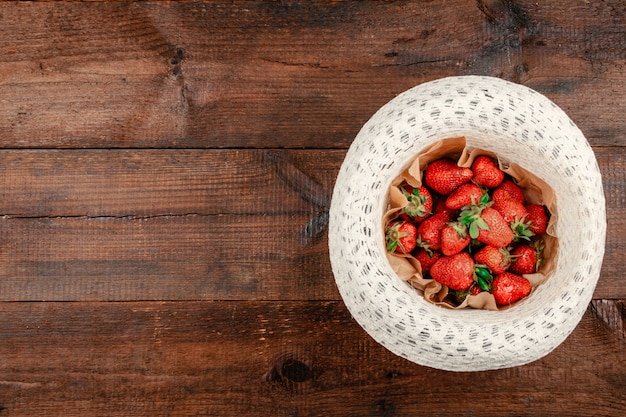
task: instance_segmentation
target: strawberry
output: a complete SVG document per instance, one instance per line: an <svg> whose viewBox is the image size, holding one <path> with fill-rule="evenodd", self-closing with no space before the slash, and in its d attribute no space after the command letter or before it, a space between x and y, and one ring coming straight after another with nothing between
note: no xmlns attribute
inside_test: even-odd
<svg viewBox="0 0 626 417"><path fill-rule="evenodd" d="M470 289L470 294L474 296L475 296L483 292L482 288L479 285L475 284Z"/></svg>
<svg viewBox="0 0 626 417"><path fill-rule="evenodd" d="M407 199L409 203L401 210L401 216L406 220L412 220L418 223L422 221L432 213L433 205L433 200L431 194L427 188L422 186L417 188L414 188L408 185L400 188L400 189Z"/></svg>
<svg viewBox="0 0 626 417"><path fill-rule="evenodd" d="M448 209L457 210L467 205L469 205L480 200L484 193L482 189L475 184L471 183L467 183L460 186L449 194L445 202L445 204Z"/></svg>
<svg viewBox="0 0 626 417"><path fill-rule="evenodd" d="M536 272L541 264L542 260L542 247L541 243L531 245L527 244L521 244L513 248L511 251L512 262L510 266L510 271L519 274L531 274Z"/></svg>
<svg viewBox="0 0 626 417"><path fill-rule="evenodd" d="M512 223L524 219L527 214L527 211L523 204L515 200L504 200L500 200L494 201L493 208L499 212L507 223Z"/></svg>
<svg viewBox="0 0 626 417"><path fill-rule="evenodd" d="M483 290L478 283L474 282L475 283L471 285L469 289L461 291L452 291L452 295L456 298L457 303L460 304L464 302L466 298L470 295L475 296L483 292Z"/></svg>
<svg viewBox="0 0 626 417"><path fill-rule="evenodd" d="M415 259L420 262L422 273L425 273L429 271L434 263L442 257L442 253L439 251L433 251L422 248L418 248L414 254Z"/></svg>
<svg viewBox="0 0 626 417"><path fill-rule="evenodd" d="M476 158L472 164L471 169L473 172L473 181L477 184L489 188L494 188L501 184L504 178L504 173L493 159L485 155L481 155Z"/></svg>
<svg viewBox="0 0 626 417"><path fill-rule="evenodd" d="M520 187L510 180L505 180L493 191L492 195L492 199L494 202L494 204L498 204L499 201L504 200L513 200L517 201L521 204L524 204L525 198L522 190Z"/></svg>
<svg viewBox="0 0 626 417"><path fill-rule="evenodd" d="M474 270L474 262L471 257L467 252L462 252L452 256L443 256L431 267L430 272L433 279L453 290L462 291L467 290L474 282L473 274Z"/></svg>
<svg viewBox="0 0 626 417"><path fill-rule="evenodd" d="M442 198L439 198L434 200L433 214L437 214L442 213L448 214L450 218L454 218L458 216L459 210L450 209L445 205L446 200Z"/></svg>
<svg viewBox="0 0 626 417"><path fill-rule="evenodd" d="M403 221L397 221L389 224L386 230L386 236L387 250L390 252L394 252L400 254L407 254L414 250L417 244L417 229L411 222Z"/></svg>
<svg viewBox="0 0 626 417"><path fill-rule="evenodd" d="M460 252L469 245L471 239L467 231L467 227L457 222L452 222L444 226L441 232L441 250L444 255L450 256Z"/></svg>
<svg viewBox="0 0 626 417"><path fill-rule="evenodd" d="M539 235L546 233L547 226L548 222L548 215L545 209L545 206L538 204L528 204L526 208L528 215L526 219L530 224L529 228L534 234Z"/></svg>
<svg viewBox="0 0 626 417"><path fill-rule="evenodd" d="M500 248L508 246L513 241L514 235L509 226L498 211L490 207L488 202L485 204L483 199L479 204L473 204L461 212L459 216L459 222L468 226L468 230L471 238L476 239L480 242Z"/></svg>
<svg viewBox="0 0 626 417"><path fill-rule="evenodd" d="M509 272L505 272L495 277L492 283L491 293L494 297L497 304L501 306L505 305L509 305L529 295L531 291L531 284L527 279L519 275Z"/></svg>
<svg viewBox="0 0 626 417"><path fill-rule="evenodd" d="M426 184L435 191L441 194L445 195L449 194L455 189L461 185L470 181L473 177L473 173L470 168L462 167L458 166L456 162L450 159L445 158L431 162L426 168L424 175L424 180Z"/></svg>
<svg viewBox="0 0 626 417"><path fill-rule="evenodd" d="M480 242L501 248L507 246L512 242L514 235L509 226L498 211L487 206L481 213L480 217L487 226L485 229L479 225L479 233L477 238Z"/></svg>
<svg viewBox="0 0 626 417"><path fill-rule="evenodd" d="M454 291L454 295L459 303L461 303L466 299L468 295L477 295L482 292L491 290L491 283L493 278L489 270L482 266L475 264L474 270L472 274L472 277L474 281L468 289L460 291Z"/></svg>
<svg viewBox="0 0 626 417"><path fill-rule="evenodd" d="M450 220L449 214L441 213L439 214L434 214L423 221L419 226L417 230L418 237L422 245L427 245L429 250L439 250L441 247L441 232L444 227Z"/></svg>
<svg viewBox="0 0 626 417"><path fill-rule="evenodd" d="M493 274L500 274L506 271L509 267L511 263L511 257L509 251L505 248L498 248L490 245L486 245L474 255L475 262L486 266L491 270Z"/></svg>

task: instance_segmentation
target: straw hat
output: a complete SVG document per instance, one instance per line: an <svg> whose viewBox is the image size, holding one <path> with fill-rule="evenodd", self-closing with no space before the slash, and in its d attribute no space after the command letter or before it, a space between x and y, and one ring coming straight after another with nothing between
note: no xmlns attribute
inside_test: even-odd
<svg viewBox="0 0 626 417"><path fill-rule="evenodd" d="M599 276L604 251L606 227L605 203L600 173L592 150L582 133L561 109L544 96L526 87L491 77L465 76L445 78L419 85L399 95L376 112L360 131L348 151L337 178L330 208L329 242L330 260L338 288L347 307L355 319L371 337L394 353L418 364L452 371L475 371L519 366L541 358L562 343L578 324L590 301ZM556 232L559 240L559 253L555 269L547 281L536 288L528 299L507 310L493 311L467 309L448 310L429 303L413 288L398 278L391 268L386 255L381 220L385 207L389 185L421 150L443 139L465 135L468 146L491 150L500 157L516 163L546 181L554 189L558 205Z"/></svg>

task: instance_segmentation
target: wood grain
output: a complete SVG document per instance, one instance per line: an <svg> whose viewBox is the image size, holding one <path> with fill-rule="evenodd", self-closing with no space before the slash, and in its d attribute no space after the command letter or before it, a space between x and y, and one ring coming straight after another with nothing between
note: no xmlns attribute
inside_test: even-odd
<svg viewBox="0 0 626 417"><path fill-rule="evenodd" d="M626 5L621 1L446 0L368 1L215 1L177 2L0 2L0 416L375 416L624 416L626 412L626 292L622 261L625 250L626 160L623 115L626 110ZM608 231L605 258L593 301L571 336L547 357L522 367L478 373L446 372L414 365L382 348L356 324L340 299L329 264L326 233L331 192L343 157L364 122L387 101L409 88L440 77L471 74L495 76L534 88L564 109L593 145L602 174L607 206Z"/></svg>
<svg viewBox="0 0 626 417"><path fill-rule="evenodd" d="M327 215L335 176L343 159L344 151L298 150L139 150L9 151L0 151L0 165L5 171L1 184L0 217L0 300L48 300L65 301L110 300L255 299L338 300L328 257L327 240ZM609 223L605 261L594 297L612 299L626 298L619 254L626 250L626 242L621 231L626 229L621 211L626 185L624 154L613 148L600 147L595 150L603 173Z"/></svg>
<svg viewBox="0 0 626 417"><path fill-rule="evenodd" d="M470 415L481 416L508 415L527 416L546 415L581 416L617 415L626 408L625 374L624 364L624 302L595 302L571 336L551 354L533 363L518 368L474 373L454 373L418 366L388 352L369 337L352 319L341 302L210 302L166 303L0 303L0 357L3 362L0 395L1 415L39 416L52 413L65 416L92 415L123 416L134 415L171 416L194 415L270 415L274 416L383 415Z"/></svg>
<svg viewBox="0 0 626 417"><path fill-rule="evenodd" d="M0 219L2 229L0 263L0 299L14 301L130 300L267 299L339 299L330 269L326 236L311 236L305 228L311 217L300 214L273 215L218 215L210 216L190 215L132 219L124 218L70 218Z"/></svg>
<svg viewBox="0 0 626 417"><path fill-rule="evenodd" d="M454 1L426 2L220 2L3 3L0 8L0 84L3 94L0 103L2 146L12 148L98 148L155 147L208 148L234 147L347 148L364 122L382 105L399 93L422 82L450 75L479 74L496 76L532 87L550 97L572 117L594 145L624 145L621 117L626 109L626 80L623 69L626 59L626 14L622 1L580 3L574 0L540 5L534 1Z"/></svg>
<svg viewBox="0 0 626 417"><path fill-rule="evenodd" d="M271 215L291 213L312 213L328 208L335 178L345 154L343 150L324 151L316 150L251 150L8 150L0 151L0 215L16 217L146 217L195 214L202 215Z"/></svg>

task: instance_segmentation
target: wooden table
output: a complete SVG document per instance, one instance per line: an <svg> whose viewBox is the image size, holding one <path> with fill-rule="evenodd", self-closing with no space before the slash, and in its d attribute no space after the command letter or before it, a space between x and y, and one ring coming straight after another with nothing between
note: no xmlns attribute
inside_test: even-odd
<svg viewBox="0 0 626 417"><path fill-rule="evenodd" d="M602 1L444 1L354 2L288 1L282 2L0 3L0 278L0 416L242 416L415 416L626 415L625 317L626 283L623 271L626 227L622 207L626 202L626 8L622 0ZM327 214L335 178L347 150L363 123L382 105L409 87L444 76L469 74L494 75L534 88L563 108L589 139L602 170L608 217L607 251L593 300L573 334L551 354L529 365L490 372L454 373L422 367L395 356L370 338L349 315L334 283L327 250Z"/></svg>

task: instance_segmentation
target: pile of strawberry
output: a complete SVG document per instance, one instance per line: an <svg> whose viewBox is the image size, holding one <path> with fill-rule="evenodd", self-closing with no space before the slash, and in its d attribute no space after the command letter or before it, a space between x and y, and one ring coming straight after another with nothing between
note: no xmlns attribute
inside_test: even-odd
<svg viewBox="0 0 626 417"><path fill-rule="evenodd" d="M428 164L422 175L422 186L415 188L405 182L400 185L400 190L406 197L409 203L386 225L386 238L387 250L399 254L409 254L419 261L424 277L430 277L448 288L457 303L461 303L469 294L476 295L485 291L491 292L498 306L509 305L527 296L531 291L531 283L522 275L536 273L542 260L543 242L542 237L546 232L549 214L544 205L526 203L523 191L514 180L500 169L495 160L488 156L482 155L475 158L470 168L458 166L455 160L444 158L436 160Z"/></svg>

